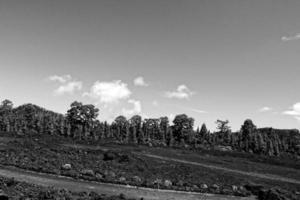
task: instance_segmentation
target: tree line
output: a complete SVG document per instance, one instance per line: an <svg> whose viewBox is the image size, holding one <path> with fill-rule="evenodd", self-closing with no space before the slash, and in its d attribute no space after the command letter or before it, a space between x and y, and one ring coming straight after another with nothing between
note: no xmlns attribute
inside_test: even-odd
<svg viewBox="0 0 300 200"><path fill-rule="evenodd" d="M31 104L25 104L14 108L13 103L9 100L3 100L0 106L0 131L9 132L16 132L20 134L25 134L29 132L34 132L38 134L60 135L80 140L86 140L99 141L107 139L124 144L143 144L151 146L167 146L203 148L208 149L221 147L225 147L234 150L258 154L273 156L278 156L282 153L290 153L300 155L300 137L299 130L294 129L290 130L279 130L271 128L258 129L250 119L246 119L239 132L231 132L228 120L216 120L217 131L211 132L207 129L205 123L194 131L194 119L184 114L176 115L171 126L168 117L152 118L142 119L140 115L135 115L129 119L123 116L118 116L112 123L100 122L97 118L100 110L91 104L84 104L76 101L71 104L69 109L65 115L50 111L38 106Z"/></svg>

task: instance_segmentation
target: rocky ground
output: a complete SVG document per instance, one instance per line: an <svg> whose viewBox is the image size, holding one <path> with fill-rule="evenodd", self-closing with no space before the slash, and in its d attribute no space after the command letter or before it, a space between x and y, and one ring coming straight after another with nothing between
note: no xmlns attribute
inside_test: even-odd
<svg viewBox="0 0 300 200"><path fill-rule="evenodd" d="M123 200L135 200L133 199L128 199L122 194L115 196L107 196L102 194L100 195L94 192L74 192L64 189L57 189L50 187L44 187L32 184L17 181L13 179L3 178L5 177L0 177L0 199L3 200L9 200L7 199L16 200L70 200Z"/></svg>

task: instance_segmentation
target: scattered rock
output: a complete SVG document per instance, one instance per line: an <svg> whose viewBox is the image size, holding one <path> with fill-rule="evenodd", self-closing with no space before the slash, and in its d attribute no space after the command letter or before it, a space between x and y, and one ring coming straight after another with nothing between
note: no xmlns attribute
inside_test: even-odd
<svg viewBox="0 0 300 200"><path fill-rule="evenodd" d="M95 173L97 174L95 175L98 180L102 180L103 179L103 175L99 173Z"/></svg>
<svg viewBox="0 0 300 200"><path fill-rule="evenodd" d="M139 183L142 182L141 178L139 176L135 176L131 179L134 179L132 180Z"/></svg>
<svg viewBox="0 0 300 200"><path fill-rule="evenodd" d="M93 170L89 169L83 169L81 172L82 175L91 176L95 176L95 174Z"/></svg>
<svg viewBox="0 0 300 200"><path fill-rule="evenodd" d="M272 188L268 190L261 190L258 195L258 199L261 200L298 200L299 198L295 195L290 192L282 190L278 188Z"/></svg>
<svg viewBox="0 0 300 200"><path fill-rule="evenodd" d="M119 180L121 182L125 182L126 180L126 178L124 177L120 177Z"/></svg>
<svg viewBox="0 0 300 200"><path fill-rule="evenodd" d="M193 185L192 188L195 192L196 191L200 189L199 188L197 185Z"/></svg>
<svg viewBox="0 0 300 200"><path fill-rule="evenodd" d="M181 180L179 180L176 184L176 185L181 187L184 186L184 182Z"/></svg>
<svg viewBox="0 0 300 200"><path fill-rule="evenodd" d="M72 169L71 164L64 164L62 167L63 170L71 170Z"/></svg>
<svg viewBox="0 0 300 200"><path fill-rule="evenodd" d="M220 187L216 184L214 184L210 187L215 190L219 190Z"/></svg>
<svg viewBox="0 0 300 200"><path fill-rule="evenodd" d="M238 187L234 185L232 185L232 189L235 193L238 189Z"/></svg>
<svg viewBox="0 0 300 200"><path fill-rule="evenodd" d="M227 152L225 151L232 151L232 147L230 146L225 146L219 145L213 148L216 150L221 151Z"/></svg>
<svg viewBox="0 0 300 200"><path fill-rule="evenodd" d="M200 188L201 186L201 189L208 189L208 186L205 184L201 184Z"/></svg>
<svg viewBox="0 0 300 200"><path fill-rule="evenodd" d="M172 186L172 182L169 180L165 180L164 182L164 186L167 187L168 187Z"/></svg>

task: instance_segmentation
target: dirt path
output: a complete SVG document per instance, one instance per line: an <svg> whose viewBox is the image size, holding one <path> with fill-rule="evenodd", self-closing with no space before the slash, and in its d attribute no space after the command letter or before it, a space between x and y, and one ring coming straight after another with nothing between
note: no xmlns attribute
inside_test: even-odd
<svg viewBox="0 0 300 200"><path fill-rule="evenodd" d="M254 172L250 172L239 170L224 167L208 164L201 163L199 162L195 162L179 159L172 158L150 154L133 151L132 153L136 154L137 155L144 156L157 159L161 159L161 160L177 162L185 164L189 164L203 167L218 170L220 170L237 174L245 175L250 176L257 178L260 178L269 180L278 181L296 184L300 185L300 180L289 178L283 177L278 175L270 174L265 174ZM64 144L64 146L66 146L76 148L86 149L88 148L96 150L101 150L106 151L110 149L114 149L114 147L107 147L107 148L100 146L92 147L85 145L76 145Z"/></svg>
<svg viewBox="0 0 300 200"><path fill-rule="evenodd" d="M75 180L70 178L39 173L22 170L16 168L8 167L0 167L0 176L6 177L10 178L13 177L17 180L35 184L45 186L52 186L58 188L64 188L68 189L72 191L94 191L100 194L113 195L117 195L121 193L125 194L127 197L136 198L140 198L142 197L146 200L254 200L256 197L237 197L220 195L204 194L188 192L173 191L167 190L161 190L146 188L139 188L131 186L120 185L114 184L101 183L89 182L79 180Z"/></svg>
<svg viewBox="0 0 300 200"><path fill-rule="evenodd" d="M200 163L196 162L189 161L178 159L165 157L151 154L147 154L135 153L135 154L152 158L161 159L161 160L177 162L187 164L195 165L212 169L221 170L228 172L250 176L258 178L273 180L278 181L286 182L300 185L300 180L293 179L280 176L271 174L264 174L253 172L249 172L233 169L223 167L207 164Z"/></svg>

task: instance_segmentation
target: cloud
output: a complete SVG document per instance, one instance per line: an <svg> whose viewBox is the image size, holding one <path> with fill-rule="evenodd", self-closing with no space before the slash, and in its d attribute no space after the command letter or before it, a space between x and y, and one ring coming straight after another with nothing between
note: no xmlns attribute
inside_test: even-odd
<svg viewBox="0 0 300 200"><path fill-rule="evenodd" d="M266 106L261 108L257 111L262 112L267 112L272 110L272 108Z"/></svg>
<svg viewBox="0 0 300 200"><path fill-rule="evenodd" d="M54 90L54 95L62 95L68 93L68 94L72 94L76 91L78 91L82 89L82 85L83 85L81 81L77 81L73 79L71 75L61 75L63 76L56 75L52 75L47 78L47 80L54 82L56 82L60 84L58 88Z"/></svg>
<svg viewBox="0 0 300 200"><path fill-rule="evenodd" d="M291 108L292 109L283 112L284 115L288 115L292 116L299 121L300 121L300 102L298 102L294 104Z"/></svg>
<svg viewBox="0 0 300 200"><path fill-rule="evenodd" d="M186 85L179 85L176 90L177 91L167 91L165 94L166 97L169 98L185 99L189 99L193 94L194 96L194 92L189 89Z"/></svg>
<svg viewBox="0 0 300 200"><path fill-rule="evenodd" d="M207 112L202 110L191 108L185 108L187 109L194 112L202 114L203 113L207 113Z"/></svg>
<svg viewBox="0 0 300 200"><path fill-rule="evenodd" d="M134 85L137 86L145 86L143 87L149 86L149 84L145 82L143 77L140 76L140 77L135 78L134 81Z"/></svg>
<svg viewBox="0 0 300 200"><path fill-rule="evenodd" d="M66 93L73 94L74 92L74 91L78 90L78 91L82 89L82 82L78 81L71 81L58 87L54 92L54 94L59 95L65 94Z"/></svg>
<svg viewBox="0 0 300 200"><path fill-rule="evenodd" d="M104 82L96 81L91 88L89 93L84 93L83 96L88 96L97 100L97 102L107 104L113 103L117 103L121 100L127 99L131 96L131 92L128 88L126 83L124 83L120 80L114 80L116 81L108 82Z"/></svg>
<svg viewBox="0 0 300 200"><path fill-rule="evenodd" d="M51 75L53 76L50 76L49 75L48 80L56 82L55 81L62 83L66 83L66 82L71 80L72 79L71 75L65 75L61 76L55 75Z"/></svg>
<svg viewBox="0 0 300 200"><path fill-rule="evenodd" d="M293 36L285 36L281 37L281 40L284 41L288 41L299 40L300 38L300 33L297 34Z"/></svg>
<svg viewBox="0 0 300 200"><path fill-rule="evenodd" d="M122 111L123 115L127 117L132 116L136 114L140 114L142 110L141 103L140 101L132 99L129 99L128 102L129 103L133 105L133 108L131 109L127 109L123 108Z"/></svg>

